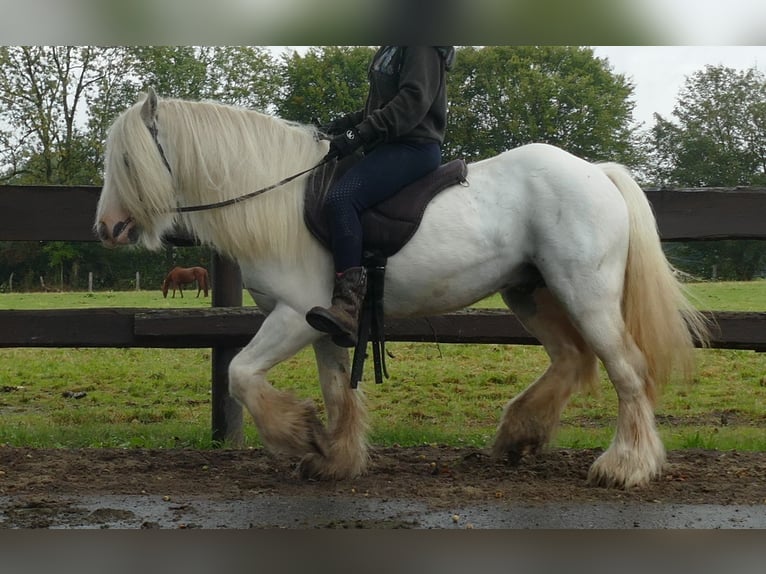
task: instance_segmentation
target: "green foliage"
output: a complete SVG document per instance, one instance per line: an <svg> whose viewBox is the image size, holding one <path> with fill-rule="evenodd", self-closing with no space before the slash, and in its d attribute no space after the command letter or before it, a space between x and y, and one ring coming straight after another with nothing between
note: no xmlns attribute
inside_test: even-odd
<svg viewBox="0 0 766 574"><path fill-rule="evenodd" d="M17 183L82 184L91 182L96 170L86 170L89 142L77 120L85 110L85 99L98 74L98 66L94 64L101 52L97 47L71 47L22 46L0 48L0 101L4 102L0 110L0 125L11 126L0 135L0 153L6 173L0 180Z"/></svg>
<svg viewBox="0 0 766 574"><path fill-rule="evenodd" d="M83 290L87 288L89 272L94 273L94 289L134 289L136 273L140 274L143 289L160 285L169 269L176 265L188 267L198 265L210 268L211 260L210 249L199 247L167 248L162 252L154 253L133 249L115 251L107 250L96 243L45 242L0 242L0 292L8 292L10 288L10 277L13 273L13 291L35 291L40 289L39 277L42 277L47 286L57 289Z"/></svg>
<svg viewBox="0 0 766 574"><path fill-rule="evenodd" d="M766 273L766 246L762 240L717 240L712 241L674 243L665 245L664 248L669 260L679 269L699 279L749 281Z"/></svg>
<svg viewBox="0 0 766 574"><path fill-rule="evenodd" d="M304 123L312 123L315 119L325 123L336 117L362 109L365 103L368 89L367 70L374 51L367 47L324 47L310 49L304 56L295 52L285 57L281 75L283 89L276 103L277 115L283 118Z"/></svg>
<svg viewBox="0 0 766 574"><path fill-rule="evenodd" d="M205 97L230 104L266 111L270 110L273 106L279 90L279 75L280 67L267 49L255 47L224 46L205 49L202 54L207 64L206 91Z"/></svg>
<svg viewBox="0 0 766 574"><path fill-rule="evenodd" d="M651 130L650 144L654 149L651 167L656 185L696 187L712 186L761 185L766 184L766 77L755 68L741 71L722 66L707 66L688 78L680 92L673 112L676 122L658 116Z"/></svg>
<svg viewBox="0 0 766 574"><path fill-rule="evenodd" d="M189 46L142 47L130 49L134 59L133 69L143 81L144 86L152 86L157 92L165 97L175 97L185 99L199 100L206 96L206 78L207 66L198 56L197 48Z"/></svg>
<svg viewBox="0 0 766 574"><path fill-rule="evenodd" d="M553 144L592 161L616 160L631 163L629 122L634 104L630 98L633 89L623 76L612 73L606 62L595 57L589 48L553 46L490 46L479 49L462 47L458 52L455 65L448 79L450 112L445 152L450 157L463 157L473 160L482 159L527 143L542 142Z"/></svg>
<svg viewBox="0 0 766 574"><path fill-rule="evenodd" d="M650 148L648 173L655 185L690 187L728 187L766 184L766 77L755 68L741 71L722 66L707 66L688 78L679 95L673 114L675 122L658 116L649 133L646 145ZM724 240L675 244L665 247L671 259L678 268L699 278L749 280L766 272L766 245L761 241Z"/></svg>
<svg viewBox="0 0 766 574"><path fill-rule="evenodd" d="M278 88L276 80L278 68L270 52L262 48L229 46L217 47L162 46L158 47L136 47L128 50L132 72L138 77L137 83L143 90L151 85L160 96L193 100L214 99L225 103L265 110L273 104Z"/></svg>

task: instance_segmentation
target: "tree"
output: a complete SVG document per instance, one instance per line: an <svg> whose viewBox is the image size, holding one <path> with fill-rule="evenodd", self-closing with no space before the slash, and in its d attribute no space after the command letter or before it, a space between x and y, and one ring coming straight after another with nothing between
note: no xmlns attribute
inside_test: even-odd
<svg viewBox="0 0 766 574"><path fill-rule="evenodd" d="M464 157L471 160L482 159L527 143L544 142L559 146L588 160L615 160L633 164L631 118L634 104L630 98L634 89L624 76L612 73L606 61L596 58L590 48L550 46L491 46L482 48L461 48L458 52L455 65L449 76L448 90L450 103L445 155L451 157Z"/></svg>
<svg viewBox="0 0 766 574"><path fill-rule="evenodd" d="M273 108L280 87L279 82L280 67L268 50L256 47L223 46L206 49L202 55L207 64L206 89L207 98L239 106L252 108L265 112Z"/></svg>
<svg viewBox="0 0 766 574"><path fill-rule="evenodd" d="M690 187L723 187L766 184L766 81L763 74L754 69L740 71L722 66L707 66L688 78L680 92L673 112L674 122L657 115L647 138L650 161L649 171L655 185ZM697 276L744 280L751 279L766 267L766 249L761 241L735 241L730 240L678 244L666 248L677 266Z"/></svg>
<svg viewBox="0 0 766 574"><path fill-rule="evenodd" d="M0 133L0 160L4 173L3 180L25 183L66 184L87 184L97 168L83 171L83 165L88 163L87 152L89 142L83 140L84 135L79 121L87 112L85 99L98 79L99 69L94 64L102 53L103 49L91 47L71 47L22 46L0 48L0 100L3 104L0 110L0 125L11 126Z"/></svg>
<svg viewBox="0 0 766 574"><path fill-rule="evenodd" d="M703 187L766 184L766 78L756 69L741 71L722 66L707 66L688 78L681 90L672 114L676 121L667 120L657 115L650 136L650 144L653 148L652 159L652 171L657 185Z"/></svg>
<svg viewBox="0 0 766 574"><path fill-rule="evenodd" d="M323 47L310 49L304 56L295 52L283 58L281 81L283 88L276 101L276 114L285 119L305 123L319 122L323 123L341 115L362 109L365 103L369 84L367 77L367 69L375 50L368 47Z"/></svg>
<svg viewBox="0 0 766 574"><path fill-rule="evenodd" d="M134 71L143 87L152 86L160 96L196 100L203 99L206 95L207 64L199 55L198 49L191 46L141 46L130 49L130 54L134 59L132 66Z"/></svg>

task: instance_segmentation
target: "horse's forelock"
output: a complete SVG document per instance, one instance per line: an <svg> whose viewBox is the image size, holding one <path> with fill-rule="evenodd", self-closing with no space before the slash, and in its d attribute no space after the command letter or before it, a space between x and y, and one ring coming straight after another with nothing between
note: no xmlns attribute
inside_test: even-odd
<svg viewBox="0 0 766 574"><path fill-rule="evenodd" d="M157 247L165 228L172 224L173 217L167 213L172 210L175 204L172 181L148 129L140 117L140 102L122 113L110 128L105 159L105 181L102 193L108 198L113 195L117 202L141 228L141 241L149 247Z"/></svg>

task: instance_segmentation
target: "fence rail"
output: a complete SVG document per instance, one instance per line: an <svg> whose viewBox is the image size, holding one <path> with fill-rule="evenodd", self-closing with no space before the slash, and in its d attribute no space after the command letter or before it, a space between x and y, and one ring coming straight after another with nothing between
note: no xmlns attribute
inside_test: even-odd
<svg viewBox="0 0 766 574"><path fill-rule="evenodd" d="M242 347L254 336L264 320L264 315L254 307L215 307L206 309L165 310L137 308L114 308L0 311L0 347L125 347L172 348ZM432 317L389 319L386 324L386 340L397 342L517 344L534 345L539 344L510 312L500 309L472 309ZM711 347L766 351L766 313L750 312L719 312L708 313L712 326Z"/></svg>
<svg viewBox="0 0 766 574"><path fill-rule="evenodd" d="M262 323L263 315L253 308L242 308L242 281L236 264L216 255L211 269L212 289L212 308L205 309L163 310L134 308L40 310L0 310L0 347L212 347L212 431L214 440L240 440L242 410L228 394L228 364L237 351L252 337ZM716 239L766 239L766 188L697 188L644 190L654 209L662 241L690 241ZM0 186L0 241L95 241L92 225L100 188L91 186L64 187L54 186ZM426 318L389 320L386 326L386 337L391 341L461 343L538 344L509 312L496 310L471 310ZM713 347L766 351L766 313L715 312L710 314L714 322Z"/></svg>

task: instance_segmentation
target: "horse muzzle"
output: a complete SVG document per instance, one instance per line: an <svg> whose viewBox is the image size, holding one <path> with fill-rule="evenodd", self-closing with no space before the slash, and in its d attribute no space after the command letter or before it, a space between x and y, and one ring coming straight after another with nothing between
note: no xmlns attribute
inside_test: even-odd
<svg viewBox="0 0 766 574"><path fill-rule="evenodd" d="M139 233L134 221L130 218L118 221L112 224L104 220L99 221L96 227L97 236L106 247L116 247L122 245L129 245L134 244L138 241Z"/></svg>

